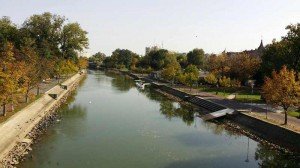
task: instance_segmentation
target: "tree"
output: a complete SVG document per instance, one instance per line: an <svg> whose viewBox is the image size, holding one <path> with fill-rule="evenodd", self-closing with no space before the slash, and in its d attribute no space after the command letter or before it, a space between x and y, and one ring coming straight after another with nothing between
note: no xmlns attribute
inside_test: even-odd
<svg viewBox="0 0 300 168"><path fill-rule="evenodd" d="M187 59L187 55L186 54L176 53L177 60L180 65L182 68L186 68L188 65Z"/></svg>
<svg viewBox="0 0 300 168"><path fill-rule="evenodd" d="M293 69L297 72L299 72L300 70L300 23L298 23L294 25L288 25L286 28L288 31L287 35L283 37L280 41L276 42L277 41L273 40L272 44L266 46L266 49L262 57L262 62L260 72L262 77L265 76L270 76L273 70L278 71L282 68L283 65L287 66L288 69Z"/></svg>
<svg viewBox="0 0 300 168"><path fill-rule="evenodd" d="M266 102L276 106L280 106L283 107L285 115L284 124L287 124L287 111L289 107L294 106L299 106L300 102L300 83L299 78L297 81L296 78L296 73L292 70L288 70L286 66L283 66L279 73L276 73L276 71L273 71L272 76L271 78L267 77L265 79L264 84L262 88L262 92L264 99L265 97Z"/></svg>
<svg viewBox="0 0 300 168"><path fill-rule="evenodd" d="M259 58L254 56L251 56L245 53L240 53L238 54L233 56L229 58L228 57L229 65L229 69L228 73L231 78L234 78L244 82L250 79L256 74L260 67L261 62Z"/></svg>
<svg viewBox="0 0 300 168"><path fill-rule="evenodd" d="M175 78L179 73L181 69L181 68L178 62L177 61L173 61L175 62L170 63L162 70L161 74L163 78L167 80L172 81L173 84L175 79Z"/></svg>
<svg viewBox="0 0 300 168"><path fill-rule="evenodd" d="M79 70L86 69L88 66L88 59L85 57L79 57L78 62L78 66Z"/></svg>
<svg viewBox="0 0 300 168"><path fill-rule="evenodd" d="M96 54L92 55L93 56L89 58L89 61L95 64L96 68L100 67L105 59L106 57L106 55L104 53L98 52Z"/></svg>
<svg viewBox="0 0 300 168"><path fill-rule="evenodd" d="M192 64L198 66L196 67L202 69L204 64L205 54L203 49L196 49L198 48L194 49L187 54L187 60L188 64Z"/></svg>
<svg viewBox="0 0 300 168"><path fill-rule="evenodd" d="M62 52L63 58L67 59L71 59L76 60L78 57L78 52L80 52L88 48L88 43L87 32L82 29L78 23L70 23L68 24L63 26L61 37L61 47L60 47Z"/></svg>
<svg viewBox="0 0 300 168"><path fill-rule="evenodd" d="M22 68L20 68L20 66L19 62L15 61L14 54L13 49L14 51L14 47L12 43L7 42L4 46L4 48L1 48L0 57L0 102L2 103L3 113L4 117L6 114L6 106L9 102L10 103L12 104L12 108L13 110L13 103L15 100L15 94L22 91L20 87L20 83L19 83L22 76Z"/></svg>
<svg viewBox="0 0 300 168"><path fill-rule="evenodd" d="M207 64L207 67L208 71L215 73L217 76L221 76L222 77L226 75L227 75L230 70L229 61L230 63L229 58L225 52L224 52L219 55L213 55L209 56Z"/></svg>
<svg viewBox="0 0 300 168"><path fill-rule="evenodd" d="M55 73L57 77L58 75L58 79L59 79L63 76L73 73L78 71L78 67L74 64L72 60L68 59L70 60L60 60L56 63L55 68Z"/></svg>
<svg viewBox="0 0 300 168"><path fill-rule="evenodd" d="M137 54L132 52L132 51L125 49L116 49L112 54L110 62L111 60L116 66L117 67L121 67L123 66L128 69L131 69L132 63L133 58L138 58L138 55Z"/></svg>
<svg viewBox="0 0 300 168"><path fill-rule="evenodd" d="M0 44L5 44L6 42L10 42L12 43L18 41L18 31L17 27L13 24L9 18L4 16L0 20Z"/></svg>
<svg viewBox="0 0 300 168"><path fill-rule="evenodd" d="M223 76L223 77L219 79L219 82L220 86L224 88L224 96L225 94L225 88L227 88L231 86L231 81L229 77Z"/></svg>
<svg viewBox="0 0 300 168"><path fill-rule="evenodd" d="M48 12L47 12L40 15L33 15L28 19L24 22L23 27L25 29L28 31L31 38L35 39L35 44L40 57L48 58L57 57L61 55L59 44L61 44L61 38L62 30L65 19L65 18L58 15L54 15Z"/></svg>
<svg viewBox="0 0 300 168"><path fill-rule="evenodd" d="M144 66L146 65L151 67L152 69L156 70L160 70L164 68L169 62L167 61L167 57L172 57L168 54L171 54L167 51L169 50L162 49L158 50L155 50L151 51L143 58L143 62Z"/></svg>
<svg viewBox="0 0 300 168"><path fill-rule="evenodd" d="M217 77L212 73L209 73L204 79L206 82L212 85L216 85L218 81Z"/></svg>
<svg viewBox="0 0 300 168"><path fill-rule="evenodd" d="M199 72L198 68L194 65L188 65L186 69L185 68L184 73L182 77L183 77L184 83L190 87L190 90L194 84L198 81L199 77Z"/></svg>

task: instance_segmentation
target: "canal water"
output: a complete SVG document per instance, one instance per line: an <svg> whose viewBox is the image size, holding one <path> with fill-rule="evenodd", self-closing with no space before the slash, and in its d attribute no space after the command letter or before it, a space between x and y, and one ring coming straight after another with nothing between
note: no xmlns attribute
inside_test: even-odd
<svg viewBox="0 0 300 168"><path fill-rule="evenodd" d="M189 105L183 105L167 98L153 90L138 90L135 86L134 81L124 76L98 71L90 71L86 79L74 95L69 99L69 103L60 109L59 113L63 119L50 127L37 144L33 145L33 150L19 167L30 168L51 168L55 167L72 168L83 168L88 167L99 168L183 168L214 167L218 168L241 167L241 168L266 166L277 167L297 167L299 163L292 156L277 152L243 135L225 129L224 125L204 121L194 116L200 111Z"/></svg>

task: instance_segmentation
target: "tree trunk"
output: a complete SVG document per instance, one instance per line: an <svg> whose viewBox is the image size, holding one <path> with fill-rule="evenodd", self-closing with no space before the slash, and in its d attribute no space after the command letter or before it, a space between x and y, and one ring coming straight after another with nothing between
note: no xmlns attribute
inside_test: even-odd
<svg viewBox="0 0 300 168"><path fill-rule="evenodd" d="M41 86L37 85L37 96L39 96L40 92L40 87Z"/></svg>
<svg viewBox="0 0 300 168"><path fill-rule="evenodd" d="M14 109L14 105L12 101L11 103L11 110L13 113Z"/></svg>
<svg viewBox="0 0 300 168"><path fill-rule="evenodd" d="M28 103L29 91L29 89L27 89L25 96L25 102Z"/></svg>
<svg viewBox="0 0 300 168"><path fill-rule="evenodd" d="M287 123L287 109L284 109L285 117L284 121L284 125L288 124Z"/></svg>
<svg viewBox="0 0 300 168"><path fill-rule="evenodd" d="M6 104L4 103L2 104L3 108L3 116L6 116Z"/></svg>

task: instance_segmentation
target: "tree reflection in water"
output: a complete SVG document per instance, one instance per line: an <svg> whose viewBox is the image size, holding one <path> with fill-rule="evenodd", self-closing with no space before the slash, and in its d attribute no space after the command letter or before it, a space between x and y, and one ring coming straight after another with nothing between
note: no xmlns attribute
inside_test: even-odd
<svg viewBox="0 0 300 168"><path fill-rule="evenodd" d="M140 94L141 93L145 95L152 100L160 103L160 111L169 121L173 118L181 118L183 122L189 126L194 123L196 127L196 117L202 112L196 109L191 105L180 104L178 105L173 101L158 93L150 89L146 89L144 90L140 90ZM300 164L300 159L298 154L294 154L290 155L283 152L278 152L280 151L270 149L270 147L264 144L258 143L258 145L255 154L255 160L259 160L259 167L300 167L299 162ZM237 138L243 136L241 132L237 130L233 130L226 126L222 120L218 121L201 121L197 123L199 123L206 128L210 130L217 135L225 135L231 137ZM247 157L245 161L250 160ZM250 148L247 145L246 148ZM189 165L189 163L186 164Z"/></svg>
<svg viewBox="0 0 300 168"><path fill-rule="evenodd" d="M194 106L186 104L177 104L172 100L151 89L147 89L138 91L148 97L150 100L158 102L160 106L160 113L164 115L168 120L172 120L174 118L180 118L186 125L191 126L194 122L195 126L199 123L206 128L210 130L217 135L225 135L230 137L234 136L235 138L243 136L241 132L231 129L226 126L222 120L220 122L216 121L212 121L207 122L200 119L200 122L195 122L197 116L201 115L201 111L198 109L196 111ZM275 150L270 149L270 147L264 144L258 143L254 159L257 160L260 167L300 167L299 163L299 155L295 154L292 155L284 154L284 152L279 152ZM134 81L128 77L121 75L113 73L106 73L106 75L112 77L112 86L119 90L125 92L136 86L135 85ZM247 157L245 161L250 160ZM186 164L189 165L189 162Z"/></svg>
<svg viewBox="0 0 300 168"><path fill-rule="evenodd" d="M293 168L300 167L300 155L298 154L290 154L275 150L270 149L269 147L261 144L258 144L257 147L255 154L255 160L257 160L260 162L258 163L260 167L265 167L284 168Z"/></svg>
<svg viewBox="0 0 300 168"><path fill-rule="evenodd" d="M113 72L105 72L105 76L106 75L112 78L113 78L111 82L111 85L119 91L126 92L130 90L131 88L135 87L135 82L129 77L124 75L120 75Z"/></svg>

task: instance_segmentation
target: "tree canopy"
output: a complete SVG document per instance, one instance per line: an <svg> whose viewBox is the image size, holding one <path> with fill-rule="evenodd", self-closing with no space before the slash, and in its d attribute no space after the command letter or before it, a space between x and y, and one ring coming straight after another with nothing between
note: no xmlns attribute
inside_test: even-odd
<svg viewBox="0 0 300 168"><path fill-rule="evenodd" d="M202 69L204 65L205 55L204 50L202 49L196 49L198 48L194 49L187 54L187 60L188 64L192 64L197 66L197 68L201 68Z"/></svg>
<svg viewBox="0 0 300 168"><path fill-rule="evenodd" d="M297 80L296 73L292 70L288 70L286 66L283 66L283 68L277 74L274 70L271 78L266 76L264 84L262 88L262 93L264 97L267 102L276 106L282 106L285 112L285 119L284 124L287 124L287 111L289 107L295 106L299 106L300 104L300 82L298 78Z"/></svg>

